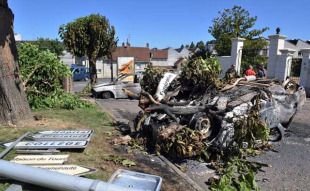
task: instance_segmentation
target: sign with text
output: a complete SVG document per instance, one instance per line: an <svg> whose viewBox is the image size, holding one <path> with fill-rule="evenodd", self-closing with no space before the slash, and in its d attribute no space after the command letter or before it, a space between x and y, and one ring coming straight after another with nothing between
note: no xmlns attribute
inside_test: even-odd
<svg viewBox="0 0 310 191"><path fill-rule="evenodd" d="M67 141L89 141L91 137L92 134L35 134L31 136L28 137L31 139L37 141L62 141L60 140Z"/></svg>
<svg viewBox="0 0 310 191"><path fill-rule="evenodd" d="M52 165L60 164L64 164L67 160L69 156L69 155L32 155L18 155L20 156L16 156L11 162L15 162L16 163L29 165L30 164L40 165L41 164L54 164Z"/></svg>
<svg viewBox="0 0 310 191"><path fill-rule="evenodd" d="M88 141L21 141L23 142L19 142L14 148L21 149L47 149L51 148L64 149L77 149L86 148L88 143ZM9 146L14 142L9 142L11 143L6 143L3 145L7 147Z"/></svg>
<svg viewBox="0 0 310 191"><path fill-rule="evenodd" d="M48 131L40 131L36 133L38 134L89 134L93 133L93 130L50 130Z"/></svg>
<svg viewBox="0 0 310 191"><path fill-rule="evenodd" d="M98 170L94 169L75 165L47 165L39 166L35 165L37 166L32 166L35 167L42 168L48 170L55 171L57 172L66 174L79 176L96 172Z"/></svg>

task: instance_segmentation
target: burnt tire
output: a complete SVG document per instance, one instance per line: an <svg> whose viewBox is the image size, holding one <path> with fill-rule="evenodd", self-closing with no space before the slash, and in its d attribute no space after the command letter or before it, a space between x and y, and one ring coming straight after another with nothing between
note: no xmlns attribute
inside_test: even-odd
<svg viewBox="0 0 310 191"><path fill-rule="evenodd" d="M269 137L269 141L274 142L276 142L282 140L282 139L284 136L284 130L282 126L281 127L277 127L270 129Z"/></svg>
<svg viewBox="0 0 310 191"><path fill-rule="evenodd" d="M110 92L103 92L102 94L102 98L105 99L109 99L113 97L112 93Z"/></svg>
<svg viewBox="0 0 310 191"><path fill-rule="evenodd" d="M211 141L215 138L218 133L218 129L215 127L218 125L216 121L213 117L209 115L204 112L199 112L195 114L194 114L192 118L189 123L189 127L192 129L197 130L203 133L203 139L210 141Z"/></svg>

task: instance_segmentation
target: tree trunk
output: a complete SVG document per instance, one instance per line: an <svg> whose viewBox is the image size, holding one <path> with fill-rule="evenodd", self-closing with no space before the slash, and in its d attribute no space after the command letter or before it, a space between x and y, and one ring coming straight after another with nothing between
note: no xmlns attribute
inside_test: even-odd
<svg viewBox="0 0 310 191"><path fill-rule="evenodd" d="M74 93L74 88L73 81L71 76L67 76L62 78L62 82L63 90L67 93L75 94Z"/></svg>
<svg viewBox="0 0 310 191"><path fill-rule="evenodd" d="M18 62L18 55L14 37L13 24L14 16L12 12L8 7L7 0L0 0L0 61L0 125L12 125L27 119L31 119L32 116L26 95L23 89L22 84Z"/></svg>
<svg viewBox="0 0 310 191"><path fill-rule="evenodd" d="M96 63L96 59L92 58L89 56L90 73L91 85L97 84L97 78Z"/></svg>

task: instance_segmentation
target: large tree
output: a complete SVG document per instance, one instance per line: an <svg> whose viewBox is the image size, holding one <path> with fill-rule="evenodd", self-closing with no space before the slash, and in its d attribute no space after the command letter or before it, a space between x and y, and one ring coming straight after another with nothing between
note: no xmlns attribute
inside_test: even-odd
<svg viewBox="0 0 310 191"><path fill-rule="evenodd" d="M115 36L115 31L114 26L110 26L109 20L104 16L97 14L92 14L85 17L78 18L73 22L62 25L59 29L59 33L65 45L72 54L78 57L87 56L89 60L90 66L90 76L92 85L97 83L96 62L97 59L105 56L110 59L117 46L117 42L118 40Z"/></svg>
<svg viewBox="0 0 310 191"><path fill-rule="evenodd" d="M244 46L245 49L249 49L254 46L256 50L257 49L263 49L267 45L265 40L261 38L257 38L264 32L270 28L266 27L261 29L252 29L257 19L257 16L251 18L249 12L244 9L240 6L235 6L231 9L226 9L222 12L219 11L220 17L213 19L213 25L209 27L208 31L215 39L215 49L217 50L218 54L222 56L226 56L230 55L231 49L231 38L234 38L238 36L246 39ZM254 42L253 39L257 39Z"/></svg>
<svg viewBox="0 0 310 191"><path fill-rule="evenodd" d="M7 0L0 0L0 61L0 125L9 125L18 124L18 123L31 118L31 113L30 109L25 92L23 90L22 83L18 61L18 55L15 40L14 38L13 25L14 16L11 10L8 6Z"/></svg>

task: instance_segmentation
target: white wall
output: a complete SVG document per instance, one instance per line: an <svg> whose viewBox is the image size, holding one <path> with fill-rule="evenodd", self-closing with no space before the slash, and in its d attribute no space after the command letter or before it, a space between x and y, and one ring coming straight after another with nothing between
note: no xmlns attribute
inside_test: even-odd
<svg viewBox="0 0 310 191"><path fill-rule="evenodd" d="M68 67L71 67L71 64L75 64L75 59L73 55L69 52L66 51L66 50L62 53L65 55L61 56L60 55L60 60L65 63L66 63Z"/></svg>
<svg viewBox="0 0 310 191"><path fill-rule="evenodd" d="M222 71L219 76L221 78L223 78L224 77L226 72L231 66L231 56L217 56L217 58L218 58L220 62L222 67Z"/></svg>
<svg viewBox="0 0 310 191"><path fill-rule="evenodd" d="M179 53L174 49L175 48L169 47L168 51L168 55L167 64L169 66L173 66L174 63L178 60L179 56Z"/></svg>
<svg viewBox="0 0 310 191"><path fill-rule="evenodd" d="M166 66L167 64L167 59L153 59L153 57L151 61L153 64L153 66Z"/></svg>

